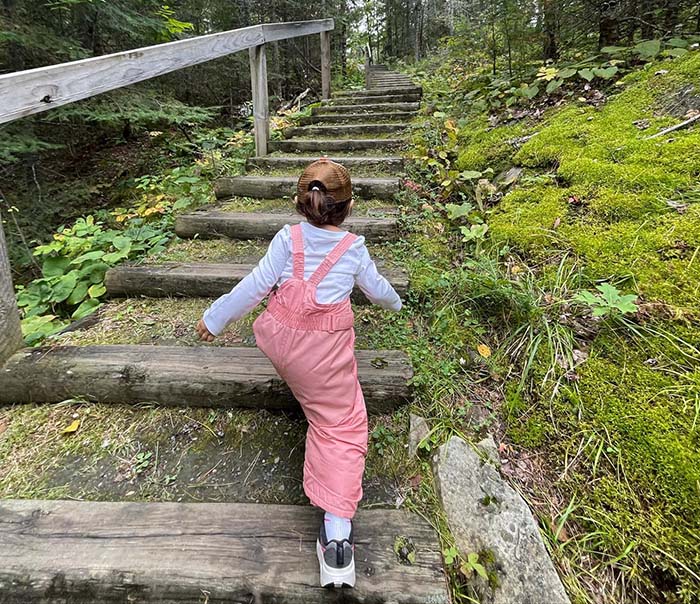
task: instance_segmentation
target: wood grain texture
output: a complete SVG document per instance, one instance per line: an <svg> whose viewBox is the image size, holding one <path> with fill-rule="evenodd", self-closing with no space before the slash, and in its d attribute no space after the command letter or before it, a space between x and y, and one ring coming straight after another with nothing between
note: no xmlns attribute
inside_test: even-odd
<svg viewBox="0 0 700 604"><path fill-rule="evenodd" d="M417 112L398 112L359 113L345 114L319 114L301 118L299 124L304 125L323 123L343 123L364 122L403 121L409 121L417 115Z"/></svg>
<svg viewBox="0 0 700 604"><path fill-rule="evenodd" d="M321 46L321 65L322 87L322 99L326 100L331 98L331 55L330 34L327 32L321 32L320 36Z"/></svg>
<svg viewBox="0 0 700 604"><path fill-rule="evenodd" d="M292 127L288 128L283 132L286 138L314 136L323 137L351 137L354 135L375 135L399 133L403 132L408 125L404 123L363 123L361 122L352 124Z"/></svg>
<svg viewBox="0 0 700 604"><path fill-rule="evenodd" d="M249 264L173 263L157 265L120 266L109 269L106 274L105 283L108 295L113 297L134 296L163 297L217 297L229 292L232 288L251 272L255 265ZM406 272L399 270L388 271L380 269L402 298L408 292L408 278ZM358 288L354 288L351 299L356 303L363 304L370 303Z"/></svg>
<svg viewBox="0 0 700 604"><path fill-rule="evenodd" d="M20 325L20 316L16 301L16 296L13 284L12 275L2 221L2 215L0 211L0 365L22 345L22 335Z"/></svg>
<svg viewBox="0 0 700 604"><path fill-rule="evenodd" d="M255 347L112 345L108 346L61 346L24 349L14 354L0 370L0 404L56 402L79 397L104 403L125 403L152 402L172 406L189 406L242 407L276 409L299 409L298 404L267 358ZM410 394L408 382L413 373L407 355L398 351L356 351L359 376L369 413L390 413L407 400Z"/></svg>
<svg viewBox="0 0 700 604"><path fill-rule="evenodd" d="M237 176L218 178L215 183L215 194L217 198L225 198L236 196L273 199L287 196L292 197L296 194L298 176ZM399 190L401 181L397 178L361 178L352 178L352 190L354 196L366 199L391 199ZM313 141L320 146L327 145L329 141ZM332 143L345 141L330 141Z"/></svg>
<svg viewBox="0 0 700 604"><path fill-rule="evenodd" d="M362 104L391 103L420 102L421 96L416 93L407 93L401 92L401 93L367 96L356 96L349 98L344 98L334 99L327 101L323 101L324 104Z"/></svg>
<svg viewBox="0 0 700 604"><path fill-rule="evenodd" d="M96 57L67 63L7 74L0 77L0 124L96 95L253 47L271 41L326 31L333 29L333 19L259 25Z"/></svg>
<svg viewBox="0 0 700 604"><path fill-rule="evenodd" d="M309 156L292 155L290 156L278 156L254 157L248 159L246 165L247 169L273 170L302 169L318 159L318 156ZM350 170L357 168L369 168L376 167L386 172L391 170L400 171L404 165L404 159L399 156L370 156L340 157L336 156L329 159L343 165Z"/></svg>
<svg viewBox="0 0 700 604"><path fill-rule="evenodd" d="M326 154L339 151L374 150L391 149L405 145L404 139L387 138L385 139L339 139L335 140L329 139L293 139L274 141L270 141L268 148L271 151L294 152L309 152L316 151L320 154ZM357 179L353 179L353 189L354 187Z"/></svg>
<svg viewBox="0 0 700 604"><path fill-rule="evenodd" d="M357 584L353 590L327 590L319 587L315 545L321 514L316 508L297 506L219 503L171 503L5 500L0 503L0 601L7 603L77 604L157 602L161 604L225 604L277 603L450 604L442 567L439 542L432 528L417 516L401 510L360 510L355 517ZM416 548L416 564L401 565L392 549L398 536L411 538Z"/></svg>
<svg viewBox="0 0 700 604"><path fill-rule="evenodd" d="M352 114L356 113L369 112L414 111L420 110L420 102L399 102L393 103L375 102L371 104L361 104L357 105L351 104L340 104L315 106L312 110L313 115L332 113L348 113Z"/></svg>
<svg viewBox="0 0 700 604"><path fill-rule="evenodd" d="M422 94L422 88L409 81L405 86L400 85L388 87L385 89L346 90L333 93L333 98L346 98L350 99L357 96L373 96L390 94L392 91L397 90L402 93L411 94Z"/></svg>
<svg viewBox="0 0 700 604"><path fill-rule="evenodd" d="M175 228L177 235L183 238L192 238L196 237L209 239L222 237L234 239L261 239L270 240L286 224L296 224L302 222L303 218L296 214L277 213L269 214L247 212L202 211L177 216ZM364 236L371 242L392 241L398 237L398 227L395 218L375 218L350 216L343 224L351 232Z"/></svg>
<svg viewBox="0 0 700 604"><path fill-rule="evenodd" d="M267 72L266 47L264 44L249 49L254 125L254 135L257 155L267 155L267 145L269 138L269 105Z"/></svg>

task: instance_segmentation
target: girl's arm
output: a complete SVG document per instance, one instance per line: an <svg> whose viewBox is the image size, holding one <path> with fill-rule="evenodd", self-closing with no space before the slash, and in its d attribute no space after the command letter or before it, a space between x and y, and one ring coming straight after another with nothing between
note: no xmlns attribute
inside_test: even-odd
<svg viewBox="0 0 700 604"><path fill-rule="evenodd" d="M359 271L355 277L357 284L371 302L389 310L399 311L402 307L402 303L398 294L387 280L378 271L374 262L370 256L366 246L362 245L360 252L361 256L360 267Z"/></svg>
<svg viewBox="0 0 700 604"><path fill-rule="evenodd" d="M230 322L241 319L258 305L269 293L278 281L283 271L290 253L288 231L290 227L286 226L275 235L265 255L256 267L227 294L223 295L211 304L204 314L201 323L197 329L202 339L211 340L206 333L202 335L201 327L205 328L211 336L219 335Z"/></svg>

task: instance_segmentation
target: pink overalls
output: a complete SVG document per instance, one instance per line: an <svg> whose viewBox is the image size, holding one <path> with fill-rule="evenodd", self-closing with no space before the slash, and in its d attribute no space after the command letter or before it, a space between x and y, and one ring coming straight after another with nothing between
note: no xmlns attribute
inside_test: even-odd
<svg viewBox="0 0 700 604"><path fill-rule="evenodd" d="M362 497L362 481L368 437L367 417L363 395L357 376L357 366L354 353L354 317L349 299L334 304L322 304L316 301L316 288L357 237L349 232L323 261L308 281L304 281L304 251L301 224L291 226L293 262L293 276L279 287L270 297L267 308L256 320L253 327L258 347L266 354L300 403L308 421L304 470L304 489L312 504L338 516L352 518Z"/></svg>

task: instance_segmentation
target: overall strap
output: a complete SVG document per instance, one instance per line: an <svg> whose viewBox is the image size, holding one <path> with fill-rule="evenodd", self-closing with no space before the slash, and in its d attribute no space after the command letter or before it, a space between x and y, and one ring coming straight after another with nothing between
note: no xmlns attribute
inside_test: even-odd
<svg viewBox="0 0 700 604"><path fill-rule="evenodd" d="M304 280L304 257L303 238L301 224L296 224L291 226L291 230L293 266L293 277L299 279Z"/></svg>
<svg viewBox="0 0 700 604"><path fill-rule="evenodd" d="M309 282L316 286L321 282L331 269L340 259L353 243L356 240L357 236L349 232L335 247L321 263L317 269L310 278Z"/></svg>

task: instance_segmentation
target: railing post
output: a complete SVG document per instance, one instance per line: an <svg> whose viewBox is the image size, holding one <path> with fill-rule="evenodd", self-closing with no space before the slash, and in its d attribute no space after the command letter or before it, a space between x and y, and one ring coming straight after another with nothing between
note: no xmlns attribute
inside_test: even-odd
<svg viewBox="0 0 700 604"><path fill-rule="evenodd" d="M372 66L373 64L371 48L369 44L367 44L364 49L365 57L365 88L371 88L372 84Z"/></svg>
<svg viewBox="0 0 700 604"><path fill-rule="evenodd" d="M0 367L4 364L7 360L22 344L22 336L20 324L20 318L13 285L8 253L2 225L2 216L0 211Z"/></svg>
<svg viewBox="0 0 700 604"><path fill-rule="evenodd" d="M267 154L267 149L269 137L269 106L267 72L266 54L265 43L249 49L250 58L251 80L253 103L254 127L256 150L256 156L263 156Z"/></svg>
<svg viewBox="0 0 700 604"><path fill-rule="evenodd" d="M330 31L323 31L320 33L321 39L321 64L322 86L322 98L327 101L331 96L331 58L330 35Z"/></svg>

